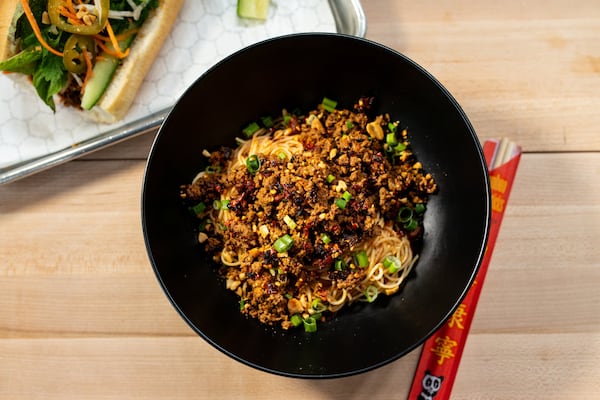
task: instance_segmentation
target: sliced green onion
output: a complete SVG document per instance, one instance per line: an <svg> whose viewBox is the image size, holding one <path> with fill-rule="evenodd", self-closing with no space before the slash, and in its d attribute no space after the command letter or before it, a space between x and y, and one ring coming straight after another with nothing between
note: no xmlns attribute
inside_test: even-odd
<svg viewBox="0 0 600 400"><path fill-rule="evenodd" d="M387 134L386 135L386 144L388 144L390 146L395 146L397 143L396 136L394 132L392 132Z"/></svg>
<svg viewBox="0 0 600 400"><path fill-rule="evenodd" d="M293 298L293 296L291 294L287 293L284 295L285 298L289 300Z"/></svg>
<svg viewBox="0 0 600 400"><path fill-rule="evenodd" d="M240 311L244 309L245 304L245 300L244 299L240 299L239 303Z"/></svg>
<svg viewBox="0 0 600 400"><path fill-rule="evenodd" d="M322 101L322 104L323 108L329 112L333 112L335 109L337 105L337 101L332 100L326 97L324 97Z"/></svg>
<svg viewBox="0 0 600 400"><path fill-rule="evenodd" d="M293 240L291 236L287 234L285 234L274 242L273 246L276 251L280 253L287 252L293 245Z"/></svg>
<svg viewBox="0 0 600 400"><path fill-rule="evenodd" d="M191 207L191 209L196 215L200 215L201 214L205 211L206 207L206 204L202 202L201 202Z"/></svg>
<svg viewBox="0 0 600 400"><path fill-rule="evenodd" d="M394 151L397 153L399 153L405 150L406 149L406 145L402 143L398 143L398 144L394 146Z"/></svg>
<svg viewBox="0 0 600 400"><path fill-rule="evenodd" d="M256 122L252 122L242 130L242 131L247 138L249 138L255 134L260 128L260 127Z"/></svg>
<svg viewBox="0 0 600 400"><path fill-rule="evenodd" d="M252 174L256 173L260 168L261 164L260 160L257 155L250 155L246 160L246 166L248 171Z"/></svg>
<svg viewBox="0 0 600 400"><path fill-rule="evenodd" d="M296 327L301 325L303 323L303 319L302 318L299 314L295 314L291 316L290 321L292 325Z"/></svg>
<svg viewBox="0 0 600 400"><path fill-rule="evenodd" d="M388 123L388 129L389 131L394 133L397 132L397 123L393 123L392 122Z"/></svg>
<svg viewBox="0 0 600 400"><path fill-rule="evenodd" d="M213 208L216 210L225 210L227 209L230 202L230 200L229 199L226 199L222 200L214 200L213 203Z"/></svg>
<svg viewBox="0 0 600 400"><path fill-rule="evenodd" d="M346 208L347 202L346 200L342 198L339 198L335 200L335 205L336 203L337 207L341 209L345 209Z"/></svg>
<svg viewBox="0 0 600 400"><path fill-rule="evenodd" d="M293 219L288 215L285 215L283 219L287 226L291 229L295 229L297 225Z"/></svg>
<svg viewBox="0 0 600 400"><path fill-rule="evenodd" d="M368 256L365 250L361 250L354 255L354 258L355 262L358 267L364 268L369 266L369 261Z"/></svg>
<svg viewBox="0 0 600 400"><path fill-rule="evenodd" d="M261 118L261 121L266 128L270 128L274 126L274 123L271 117L270 116L266 116Z"/></svg>
<svg viewBox="0 0 600 400"><path fill-rule="evenodd" d="M205 168L205 172L209 173L213 173L220 172L221 170L221 166L216 165L210 165Z"/></svg>
<svg viewBox="0 0 600 400"><path fill-rule="evenodd" d="M397 221L404 223L408 223L411 219L412 221L413 211L408 207L403 207L399 209L397 216Z"/></svg>
<svg viewBox="0 0 600 400"><path fill-rule="evenodd" d="M280 152L278 155L278 158L281 160L285 160L287 157L285 153L284 152Z"/></svg>
<svg viewBox="0 0 600 400"><path fill-rule="evenodd" d="M420 214L424 213L426 208L424 204L422 203L417 203L414 208L414 211L418 214Z"/></svg>
<svg viewBox="0 0 600 400"><path fill-rule="evenodd" d="M347 191L345 191L342 196L343 199L347 201L350 201L352 198L352 194Z"/></svg>
<svg viewBox="0 0 600 400"><path fill-rule="evenodd" d="M387 256L386 256L382 262L382 265L383 263L384 267L389 268L393 266L394 265L393 258L395 258L395 256L391 256L389 255Z"/></svg>
<svg viewBox="0 0 600 400"><path fill-rule="evenodd" d="M324 244L329 244L331 242L331 238L326 233L322 233L324 234L321 234L321 239Z"/></svg>
<svg viewBox="0 0 600 400"><path fill-rule="evenodd" d="M291 119L291 115L289 114L287 114L283 116L283 121L285 126L286 124L286 127L289 123Z"/></svg>
<svg viewBox="0 0 600 400"><path fill-rule="evenodd" d="M324 304L322 302L320 298L316 298L312 300L311 304L311 308L317 313L321 313L327 310L327 306ZM312 317L317 318L314 313Z"/></svg>
<svg viewBox="0 0 600 400"><path fill-rule="evenodd" d="M347 119L346 124L347 129L352 129L354 126L353 122L349 120L348 121Z"/></svg>
<svg viewBox="0 0 600 400"><path fill-rule="evenodd" d="M344 260L340 259L336 259L334 263L334 269L337 271L341 271L347 268L347 266Z"/></svg>
<svg viewBox="0 0 600 400"><path fill-rule="evenodd" d="M366 300L370 303L374 301L377 297L379 293L379 291L375 286L371 285L366 288L364 293Z"/></svg>
<svg viewBox="0 0 600 400"><path fill-rule="evenodd" d="M382 263L385 268L391 273L394 273L401 269L402 267L400 259L398 257L391 255L387 255L384 259Z"/></svg>
<svg viewBox="0 0 600 400"><path fill-rule="evenodd" d="M307 332L311 333L316 331L317 329L317 323L316 319L311 316L310 317L303 319L303 321L305 332Z"/></svg>
<svg viewBox="0 0 600 400"><path fill-rule="evenodd" d="M327 181L327 183L331 183L335 180L335 176L334 176L330 174L329 174L326 179Z"/></svg>
<svg viewBox="0 0 600 400"><path fill-rule="evenodd" d="M415 230L418 226L418 222L416 220L412 219L411 220L407 222L403 225L406 230L411 231Z"/></svg>

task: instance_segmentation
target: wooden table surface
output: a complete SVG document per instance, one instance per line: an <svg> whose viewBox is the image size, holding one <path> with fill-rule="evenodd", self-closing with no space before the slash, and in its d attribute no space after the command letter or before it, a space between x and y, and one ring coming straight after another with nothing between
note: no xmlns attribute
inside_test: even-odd
<svg viewBox="0 0 600 400"><path fill-rule="evenodd" d="M506 135L524 147L524 152L454 388L453 399L600 399L600 5L597 0L420 1L362 0L368 23L367 37L403 52L437 77L460 102L482 140ZM330 380L301 380L269 375L231 360L195 335L177 314L161 290L149 264L141 232L140 198L143 169L153 137L150 133L18 181L0 187L0 399L308 399L406 399L420 350L375 371L352 377Z"/></svg>

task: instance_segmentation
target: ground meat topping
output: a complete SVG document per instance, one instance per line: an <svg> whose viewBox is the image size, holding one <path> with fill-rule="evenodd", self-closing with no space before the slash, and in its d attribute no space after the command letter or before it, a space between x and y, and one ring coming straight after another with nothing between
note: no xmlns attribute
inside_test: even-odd
<svg viewBox="0 0 600 400"><path fill-rule="evenodd" d="M228 287L241 297L241 311L268 324L279 324L285 328L290 327L290 316L307 310L305 292L320 293L324 302L328 290L346 288L364 279L365 271L359 268L336 269L336 261L349 254L364 240L378 234L385 220L396 225L398 231L412 236L422 234L422 229L408 232L395 218L402 207L423 203L437 188L432 176L424 172L421 164L414 161L408 142L406 130L398 130L398 124L391 122L389 115L380 115L370 120L367 114L373 103L372 98L362 98L352 110L327 111L320 107L304 116L295 115L287 119L286 134L296 135L303 149L289 157L278 154L256 154L260 162L260 170L253 172L234 162L239 153L228 147L206 153L211 170L201 174L190 184L181 186L181 196L190 206L202 202L207 208L197 215L204 221L202 246L220 263L226 258L232 261L220 269ZM289 236L293 245L284 251L278 250L277 239ZM384 136L393 133L397 140L395 153L391 152ZM228 218L218 219L212 203L224 208ZM232 194L223 207L222 196Z"/></svg>

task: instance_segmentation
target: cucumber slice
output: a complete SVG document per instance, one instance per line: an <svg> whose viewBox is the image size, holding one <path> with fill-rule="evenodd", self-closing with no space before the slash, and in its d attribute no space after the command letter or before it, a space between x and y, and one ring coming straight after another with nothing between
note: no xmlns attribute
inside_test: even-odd
<svg viewBox="0 0 600 400"><path fill-rule="evenodd" d="M267 19L270 2L270 0L238 0L237 7L237 13L239 17L245 18L260 19L264 20Z"/></svg>
<svg viewBox="0 0 600 400"><path fill-rule="evenodd" d="M93 68L93 75L88 82L83 93L81 100L81 107L86 110L89 110L94 107L106 90L110 83L116 70L120 63L120 60L116 57L104 51L99 54L99 56ZM119 46L123 51L130 47L136 35L130 35L123 40L119 41ZM132 29L136 27L135 25L131 25Z"/></svg>
<svg viewBox="0 0 600 400"><path fill-rule="evenodd" d="M96 63L93 69L93 75L86 85L85 90L81 99L81 107L86 110L90 110L99 100L110 83L120 61L119 59L107 53L102 52L100 58Z"/></svg>

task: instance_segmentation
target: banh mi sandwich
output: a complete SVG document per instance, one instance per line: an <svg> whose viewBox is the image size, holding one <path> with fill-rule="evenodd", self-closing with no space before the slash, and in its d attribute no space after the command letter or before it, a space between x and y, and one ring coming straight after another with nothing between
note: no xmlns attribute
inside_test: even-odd
<svg viewBox="0 0 600 400"><path fill-rule="evenodd" d="M56 112L55 100L59 99L63 105L76 107L85 116L99 122L112 123L122 119L130 107L144 79L176 19L184 0L0 0L0 70L12 78L27 77L44 103Z"/></svg>

